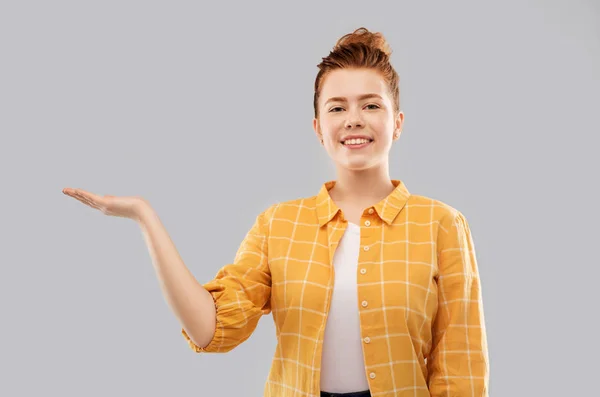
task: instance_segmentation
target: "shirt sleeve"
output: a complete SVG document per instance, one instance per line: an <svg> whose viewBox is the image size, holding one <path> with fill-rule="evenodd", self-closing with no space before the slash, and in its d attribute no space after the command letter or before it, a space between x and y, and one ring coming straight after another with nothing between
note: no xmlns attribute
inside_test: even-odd
<svg viewBox="0 0 600 397"><path fill-rule="evenodd" d="M216 306L216 324L215 335L208 345L204 347L198 347L182 327L181 332L191 349L197 352L228 352L249 338L255 329L261 316L270 313L271 277L268 261L268 243L269 214L273 207L271 207L258 216L239 247L233 262L221 268L214 279L203 285L212 296Z"/></svg>
<svg viewBox="0 0 600 397"><path fill-rule="evenodd" d="M483 310L481 286L474 244L468 222L461 212L455 212L441 220L438 238L438 311L433 323L433 342L431 351L427 361L428 371L428 387L432 397L448 397L453 396L468 397L487 397L489 392L489 363L485 323Z"/></svg>

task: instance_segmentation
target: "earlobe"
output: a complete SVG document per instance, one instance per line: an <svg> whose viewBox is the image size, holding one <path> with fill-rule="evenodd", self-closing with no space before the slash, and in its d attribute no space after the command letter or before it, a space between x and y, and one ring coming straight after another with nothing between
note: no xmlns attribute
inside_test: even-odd
<svg viewBox="0 0 600 397"><path fill-rule="evenodd" d="M323 138L320 130L318 118L314 118L313 121L313 128L321 144L323 144Z"/></svg>
<svg viewBox="0 0 600 397"><path fill-rule="evenodd" d="M403 112L400 111L397 116L395 125L396 127L393 135L393 139L394 141L398 139L402 131L403 122L404 120L404 116Z"/></svg>

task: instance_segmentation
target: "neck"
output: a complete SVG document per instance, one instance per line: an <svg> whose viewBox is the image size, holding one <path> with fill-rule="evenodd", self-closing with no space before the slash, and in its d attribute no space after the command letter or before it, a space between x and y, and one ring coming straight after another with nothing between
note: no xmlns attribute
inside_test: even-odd
<svg viewBox="0 0 600 397"><path fill-rule="evenodd" d="M387 165L383 164L382 165L365 170L358 171L338 168L337 173L338 177L334 186L330 191L332 199L342 202L351 202L356 203L365 207L375 204L389 195L395 188L391 181L389 174L389 169Z"/></svg>

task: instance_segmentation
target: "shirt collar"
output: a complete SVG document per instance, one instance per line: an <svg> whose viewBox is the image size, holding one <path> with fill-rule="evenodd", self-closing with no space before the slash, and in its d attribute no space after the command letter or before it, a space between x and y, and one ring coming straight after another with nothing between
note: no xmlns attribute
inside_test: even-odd
<svg viewBox="0 0 600 397"><path fill-rule="evenodd" d="M372 207L381 219L389 225L396 217L407 202L410 194L404 183L399 180L393 180L391 181L395 188L390 194ZM341 210L330 197L329 191L335 185L336 181L328 181L323 184L316 198L316 209L320 227L326 224Z"/></svg>

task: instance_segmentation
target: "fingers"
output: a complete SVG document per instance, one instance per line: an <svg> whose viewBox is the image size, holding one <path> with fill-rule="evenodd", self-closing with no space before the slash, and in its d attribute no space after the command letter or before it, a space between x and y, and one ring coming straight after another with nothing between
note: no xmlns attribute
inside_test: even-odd
<svg viewBox="0 0 600 397"><path fill-rule="evenodd" d="M85 196L81 195L77 195L76 198L80 200L82 202L94 208L99 210L101 209L99 205Z"/></svg>
<svg viewBox="0 0 600 397"><path fill-rule="evenodd" d="M68 188L63 190L63 193L72 197L87 205L96 209L100 210L102 209L100 203L101 199L97 196L91 193L78 189L70 189Z"/></svg>
<svg viewBox="0 0 600 397"><path fill-rule="evenodd" d="M74 193L73 197L77 199L85 204L89 205L91 207L98 209L100 209L99 205L97 204L87 197L79 193Z"/></svg>

